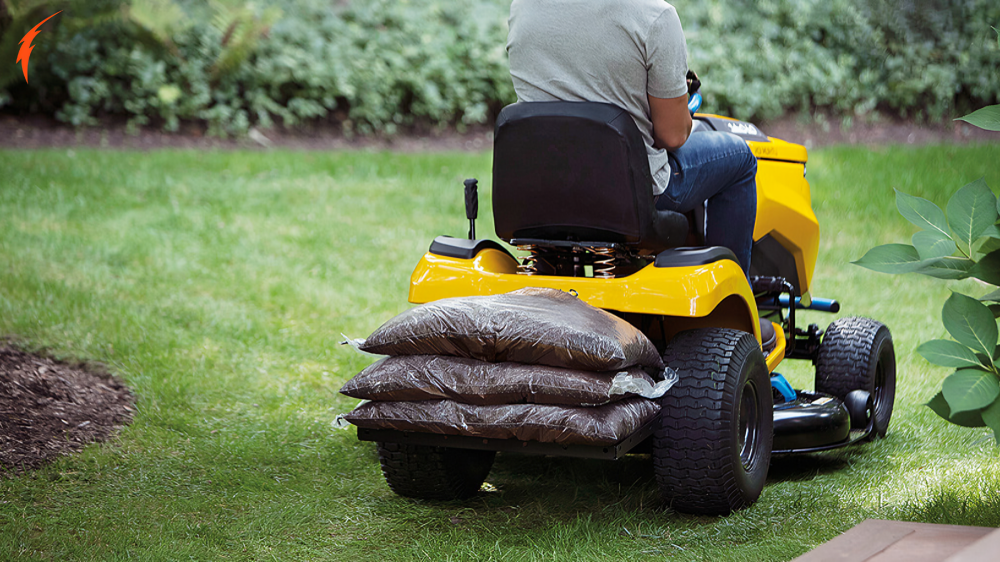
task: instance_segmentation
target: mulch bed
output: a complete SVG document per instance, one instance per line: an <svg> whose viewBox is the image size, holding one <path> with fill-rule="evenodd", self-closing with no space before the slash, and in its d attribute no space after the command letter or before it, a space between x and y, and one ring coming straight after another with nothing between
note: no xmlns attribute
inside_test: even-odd
<svg viewBox="0 0 1000 562"><path fill-rule="evenodd" d="M87 443L106 440L119 428L130 422L134 411L134 398L126 386L98 366L64 363L45 357L31 354L0 344L0 476L16 474L38 467L56 457L79 451Z"/></svg>
<svg viewBox="0 0 1000 562"><path fill-rule="evenodd" d="M423 131L409 130L395 136L345 136L337 123L315 123L292 129L278 127L245 137L224 139L207 136L203 125L188 122L177 133L166 133L154 127L147 127L133 133L128 132L121 119L106 118L97 126L77 129L43 116L17 116L0 112L0 149L79 148L99 148L141 150L168 148L207 149L264 149L269 147L298 150L388 150L402 152L492 150L492 126L477 125L460 132L453 128ZM860 145L1000 142L1000 133L985 131L963 122L945 121L934 123L920 123L909 120L887 118L876 122L857 120L848 128L841 127L839 118L830 117L825 125L793 115L755 124L768 135L811 148L839 144Z"/></svg>

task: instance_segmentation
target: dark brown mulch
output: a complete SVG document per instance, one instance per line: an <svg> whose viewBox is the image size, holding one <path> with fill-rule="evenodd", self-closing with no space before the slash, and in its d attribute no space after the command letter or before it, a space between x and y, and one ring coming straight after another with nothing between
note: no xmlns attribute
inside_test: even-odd
<svg viewBox="0 0 1000 562"><path fill-rule="evenodd" d="M56 457L81 450L86 443L106 440L118 429L132 420L134 398L126 386L97 366L65 363L20 351L0 343L0 476L14 474L38 467Z"/></svg>
<svg viewBox="0 0 1000 562"><path fill-rule="evenodd" d="M772 137L803 145L809 148L836 145L864 145L873 146L893 144L923 145L942 143L954 144L1000 142L1000 133L984 130L960 121L945 121L934 123L920 123L912 121L886 118L876 122L855 121L849 126L842 126L839 120L832 118L824 123L817 123L813 120L806 120L793 116L757 124L761 130Z"/></svg>
<svg viewBox="0 0 1000 562"><path fill-rule="evenodd" d="M492 128L485 125L473 126L462 132L449 128L440 130L410 131L392 137L378 136L345 136L338 125L329 123L318 123L291 130L278 127L263 131L256 131L244 137L224 139L207 135L203 126L192 123L184 124L179 132L169 133L148 126L130 134L120 120L107 119L97 126L77 129L49 118L38 116L19 117L0 113L0 150L14 148L29 149L52 148L98 148L140 150L151 150L165 148L226 150L279 148L283 149L328 151L339 150L388 150L402 152L448 151L465 151L484 150L492 147Z"/></svg>
<svg viewBox="0 0 1000 562"><path fill-rule="evenodd" d="M222 139L207 136L203 126L195 123L185 123L177 133L167 133L150 126L130 134L120 119L106 119L98 126L78 129L42 116L17 116L0 113L0 149L75 148L100 148L142 150L169 148L205 149L276 148L300 150L388 150L402 152L492 150L492 128L486 125L470 127L462 133L452 128L438 130L411 130L392 137L368 136L346 137L337 123L315 123L291 130L278 127L239 138ZM778 119L756 123L767 135L811 148L841 144L862 145L1000 142L1000 133L981 130L964 122L948 121L925 123L889 118L871 122L856 120L849 126L843 126L840 119L830 117L819 122L815 119L789 115Z"/></svg>

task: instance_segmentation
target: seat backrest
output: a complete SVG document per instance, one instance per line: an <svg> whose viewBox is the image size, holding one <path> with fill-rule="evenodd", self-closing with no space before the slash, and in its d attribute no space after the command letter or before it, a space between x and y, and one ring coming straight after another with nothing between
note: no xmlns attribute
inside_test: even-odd
<svg viewBox="0 0 1000 562"><path fill-rule="evenodd" d="M502 239L526 238L554 240L613 242L648 249L660 249L681 243L687 230L686 218L676 213L656 211L653 204L652 181L644 142L635 122L625 110L610 104L593 102L534 102L513 104L504 108L498 118L495 132L492 195L496 233Z"/></svg>

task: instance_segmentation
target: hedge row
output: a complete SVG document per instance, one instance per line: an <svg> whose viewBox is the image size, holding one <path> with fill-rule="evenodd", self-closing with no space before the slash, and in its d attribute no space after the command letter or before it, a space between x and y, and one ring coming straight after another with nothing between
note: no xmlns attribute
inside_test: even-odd
<svg viewBox="0 0 1000 562"><path fill-rule="evenodd" d="M240 134L252 126L295 125L312 120L333 119L350 131L395 133L398 127L420 122L435 125L487 123L498 108L514 99L504 48L509 0L212 0L17 0L8 0L8 13L0 13L0 60L14 60L19 37L53 11L65 10L43 28L31 60L30 84L25 84L18 64L0 72L0 104L6 111L47 113L74 125L90 124L105 115L125 115L134 126L150 123L172 131L183 120L203 120L217 134ZM747 119L774 117L789 111L826 109L845 115L867 115L877 111L936 120L996 101L1000 86L1000 53L992 26L1000 27L1000 3L995 0L674 0L687 34L691 65L703 78L708 109Z"/></svg>
<svg viewBox="0 0 1000 562"><path fill-rule="evenodd" d="M910 117L938 119L996 102L1000 89L1000 51L993 27L1000 29L1000 2L989 0L678 0L674 2L686 26L691 66L703 70L706 95L716 107L738 116L773 117L790 110L828 109L845 115L865 115L877 110Z"/></svg>

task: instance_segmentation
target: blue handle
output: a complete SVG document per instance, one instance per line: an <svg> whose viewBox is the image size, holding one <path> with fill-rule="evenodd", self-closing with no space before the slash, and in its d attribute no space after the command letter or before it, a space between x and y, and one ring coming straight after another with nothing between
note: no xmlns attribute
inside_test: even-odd
<svg viewBox="0 0 1000 562"><path fill-rule="evenodd" d="M780 374L773 372L770 378L771 385L774 389L778 390L786 402L791 402L795 400L797 396L797 394L788 381Z"/></svg>
<svg viewBox="0 0 1000 562"><path fill-rule="evenodd" d="M702 96L700 92L696 92L689 97L688 110L693 114L698 111L702 104L703 100Z"/></svg>
<svg viewBox="0 0 1000 562"><path fill-rule="evenodd" d="M816 298L812 298L811 303L807 306L802 306L800 297L796 297L795 300L796 309L805 309L836 313L840 311L840 305L838 301L832 299ZM785 294L779 295L779 304L784 307L789 306L789 296Z"/></svg>

